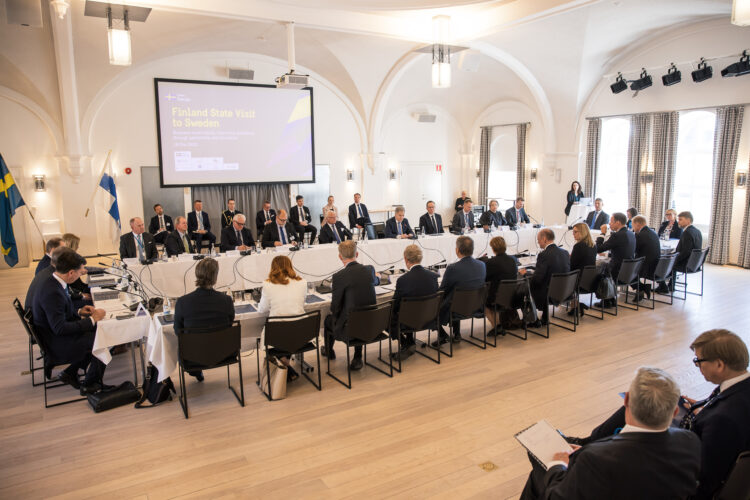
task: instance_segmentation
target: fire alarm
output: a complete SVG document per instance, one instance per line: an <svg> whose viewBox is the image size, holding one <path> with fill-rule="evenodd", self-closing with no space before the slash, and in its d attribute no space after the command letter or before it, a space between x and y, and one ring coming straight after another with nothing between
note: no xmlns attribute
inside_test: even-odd
<svg viewBox="0 0 750 500"><path fill-rule="evenodd" d="M132 173L132 169L130 167L126 167L128 168L125 168L124 172L128 175Z"/></svg>

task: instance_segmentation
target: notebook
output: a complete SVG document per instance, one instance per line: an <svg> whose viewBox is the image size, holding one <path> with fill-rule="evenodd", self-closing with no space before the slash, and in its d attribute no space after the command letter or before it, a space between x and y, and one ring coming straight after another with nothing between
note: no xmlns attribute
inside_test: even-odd
<svg viewBox="0 0 750 500"><path fill-rule="evenodd" d="M553 456L559 452L573 453L573 449L565 440L556 429L551 426L546 420L541 420L535 424L521 431L514 436L529 452L546 471L549 467L549 463L554 460Z"/></svg>

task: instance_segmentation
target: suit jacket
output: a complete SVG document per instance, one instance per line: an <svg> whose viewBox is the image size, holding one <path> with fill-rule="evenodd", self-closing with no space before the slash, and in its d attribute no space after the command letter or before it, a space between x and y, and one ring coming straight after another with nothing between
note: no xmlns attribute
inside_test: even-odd
<svg viewBox="0 0 750 500"><path fill-rule="evenodd" d="M515 206L511 206L505 213L505 218L509 226L518 226L521 222L526 223L530 223L530 219L526 213L524 208L520 208L520 221L516 219L516 211Z"/></svg>
<svg viewBox="0 0 750 500"><path fill-rule="evenodd" d="M346 322L351 311L357 307L376 304L376 297L372 280L372 270L357 262L351 262L343 269L334 274L332 278L332 299L330 308L333 321L333 331L336 338L341 339L344 333Z"/></svg>
<svg viewBox="0 0 750 500"><path fill-rule="evenodd" d="M311 223L312 219L308 207L304 206L303 207L304 216L304 220L300 220L299 213L299 206L295 205L289 208L289 219L295 226L299 226L301 222Z"/></svg>
<svg viewBox="0 0 750 500"><path fill-rule="evenodd" d="M259 210L256 214L256 220L255 218L257 234L258 239L261 239L263 233L265 228L265 214L263 210ZM276 214L275 209L269 209L270 219L275 222Z"/></svg>
<svg viewBox="0 0 750 500"><path fill-rule="evenodd" d="M159 230L159 219L157 215L154 215L151 219L148 232L153 235L157 234ZM167 232L174 230L173 222L171 217L165 214L163 216L165 224L165 228Z"/></svg>
<svg viewBox="0 0 750 500"><path fill-rule="evenodd" d="M544 490L539 498L552 500L573 499L609 499L613 500L648 499L684 499L695 493L700 464L699 458L701 443L692 433L679 429L670 428L662 432L627 432L599 440L586 445L571 455L568 467L558 465L551 467L544 476Z"/></svg>
<svg viewBox="0 0 750 500"><path fill-rule="evenodd" d="M466 224L465 214L462 210L455 213L451 223L450 230L451 232L460 233ZM475 227L474 216L474 212L469 212L469 228L472 229Z"/></svg>
<svg viewBox="0 0 750 500"><path fill-rule="evenodd" d="M398 235L398 230L397 223L395 217L391 217L386 221L385 228L385 238L396 238ZM414 233L412 229L409 224L408 219L404 218L401 222L402 222L402 234L409 234L414 236Z"/></svg>
<svg viewBox="0 0 750 500"><path fill-rule="evenodd" d="M243 242L239 242L233 225L223 228L221 235L221 243L220 248L221 252L225 252L229 250L234 250L235 248L243 243L247 246L255 246L255 242L252 236L250 229L244 226L241 231Z"/></svg>
<svg viewBox="0 0 750 500"><path fill-rule="evenodd" d="M678 239L681 237L682 231L677 222L675 220L669 234L669 239ZM660 226L658 232L659 237L661 237L665 231L670 221L663 221Z"/></svg>
<svg viewBox="0 0 750 500"><path fill-rule="evenodd" d="M700 482L697 499L711 499L728 475L739 453L750 449L750 428L748 424L750 416L750 379L746 379L723 390L710 405L706 405L695 417L692 429L700 438L702 445Z"/></svg>
<svg viewBox="0 0 750 500"><path fill-rule="evenodd" d="M478 226L491 226L494 219L495 226L499 227L508 224L502 214L498 210L494 214L490 210L486 210L482 215L479 220Z"/></svg>
<svg viewBox="0 0 750 500"><path fill-rule="evenodd" d="M330 227L328 223L324 223L321 229L319 237L319 243L323 244L330 243L335 243L336 239L334 234ZM352 234L345 226L342 222L336 220L335 226L341 240L343 241L352 239Z"/></svg>
<svg viewBox="0 0 750 500"><path fill-rule="evenodd" d="M609 223L610 216L606 212L601 211L594 224L594 228L598 230L601 226ZM596 213L595 211L590 211L587 216L585 222L591 229L591 223Z"/></svg>
<svg viewBox="0 0 750 500"><path fill-rule="evenodd" d="M471 257L463 257L458 261L447 266L439 289L444 292L443 301L441 305L440 318L442 324L447 324L449 320L449 312L452 299L455 288L459 287L466 288L475 288L484 284L486 277L486 268L485 263Z"/></svg>
<svg viewBox="0 0 750 500"><path fill-rule="evenodd" d="M574 203L580 201L580 198L584 197L582 190L579 194L573 191L568 191L566 199L565 215L568 216L572 207Z"/></svg>
<svg viewBox="0 0 750 500"><path fill-rule="evenodd" d="M224 210L221 215L221 225L222 229L226 227L231 225L234 216L238 214L242 214L242 212L238 210L231 212L228 210Z"/></svg>
<svg viewBox="0 0 750 500"><path fill-rule="evenodd" d="M130 232L120 236L120 242L119 251L121 259L128 258L137 258L138 256L134 234ZM143 249L144 259L158 259L158 252L154 238L154 236L147 232L143 232L142 236L144 248Z"/></svg>
<svg viewBox="0 0 750 500"><path fill-rule="evenodd" d="M493 256L485 262L486 268L486 280L489 284L487 300L487 305L490 306L494 303L498 286L502 280L516 279L518 275L518 263L514 258L504 253Z"/></svg>
<svg viewBox="0 0 750 500"><path fill-rule="evenodd" d="M193 211L187 214L188 229L188 233L191 238L193 234L198 228L198 224L197 215L195 211ZM206 231L210 232L210 221L208 216L205 211L201 211L204 228Z"/></svg>
<svg viewBox="0 0 750 500"><path fill-rule="evenodd" d="M690 225L682 231L679 242L676 248L676 251L678 255L675 261L675 269L679 271L684 271L693 249L702 249L702 235L700 231L692 225Z"/></svg>
<svg viewBox="0 0 750 500"><path fill-rule="evenodd" d="M573 247L570 256L570 270L581 270L586 266L592 266L596 265L597 250L596 245L589 247L582 241L579 241Z"/></svg>
<svg viewBox="0 0 750 500"><path fill-rule="evenodd" d="M182 329L213 327L221 328L230 326L236 315L231 297L225 294L212 289L196 288L195 290L179 298L176 302L174 316L174 331L179 334Z"/></svg>
<svg viewBox="0 0 750 500"><path fill-rule="evenodd" d="M539 307L546 299L547 293L552 274L569 272L570 268L570 260L568 252L551 242L542 252L538 254L533 275L530 280L531 292Z"/></svg>
<svg viewBox="0 0 750 500"><path fill-rule="evenodd" d="M597 252L601 253L606 251L610 251L610 257L609 268L614 279L617 280L622 261L625 259L633 259L636 245L634 233L623 227L618 231L613 233L605 242L603 235L596 239Z"/></svg>
<svg viewBox="0 0 750 500"><path fill-rule="evenodd" d="M641 269L640 275L644 277L652 277L657 265L658 261L661 256L661 247L658 235L649 226L645 226L635 235L636 241L635 257L645 257L644 263Z"/></svg>
<svg viewBox="0 0 750 500"><path fill-rule="evenodd" d="M261 241L263 249L264 248L274 247L274 242L281 241L277 223L273 223L268 225L267 225L263 232ZM287 238L287 244L297 240L297 234L294 225L288 220L285 225L285 230Z"/></svg>
<svg viewBox="0 0 750 500"><path fill-rule="evenodd" d="M441 215L437 213L434 214L435 220L437 227L434 227L431 219L429 214L425 213L420 217L419 221L419 225L423 230L423 234L439 234L444 233Z"/></svg>
<svg viewBox="0 0 750 500"><path fill-rule="evenodd" d="M348 216L350 227L351 229L357 225L357 221L360 217L358 216L356 208L356 204L351 204L348 209ZM361 202L359 205L361 209L363 218L364 218L369 222L370 220L368 211L366 206Z"/></svg>
<svg viewBox="0 0 750 500"><path fill-rule="evenodd" d="M33 302L37 292L42 284L51 276L55 268L50 265L36 273L27 290L24 306L25 311L33 313Z"/></svg>
<svg viewBox="0 0 750 500"><path fill-rule="evenodd" d="M463 207L465 199L460 197L458 199L457 197L454 207L456 212L461 211Z"/></svg>
<svg viewBox="0 0 750 500"><path fill-rule="evenodd" d="M177 230L175 230L168 234L165 240L165 247L168 256L172 256L177 255L184 253L184 246L179 233ZM194 253L194 248L191 240L188 233L186 233L187 240L189 249L189 253Z"/></svg>
<svg viewBox="0 0 750 500"><path fill-rule="evenodd" d="M409 271L401 276L396 282L395 292L392 300L393 306L391 318L391 331L394 333L398 322L398 315L400 310L401 300L406 297L424 297L438 292L438 275L426 269L420 265L413 265Z"/></svg>

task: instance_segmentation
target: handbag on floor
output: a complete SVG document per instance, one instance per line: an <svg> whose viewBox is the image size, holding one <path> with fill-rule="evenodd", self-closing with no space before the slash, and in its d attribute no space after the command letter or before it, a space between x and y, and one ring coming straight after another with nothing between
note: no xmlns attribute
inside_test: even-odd
<svg viewBox="0 0 750 500"><path fill-rule="evenodd" d="M149 364L147 371L146 378L143 385L143 394L135 404L135 408L148 408L156 406L165 401L172 401L172 393L176 393L175 386L169 377L158 383L159 370L153 365ZM144 404L147 399L150 404Z"/></svg>
<svg viewBox="0 0 750 500"><path fill-rule="evenodd" d="M612 277L608 275L602 275L597 286L595 294L597 298L603 300L616 298L616 289L614 281Z"/></svg>
<svg viewBox="0 0 750 500"><path fill-rule="evenodd" d="M96 414L97 413L126 405L137 401L142 397L140 392L131 381L127 381L110 390L103 390L87 396L88 402Z"/></svg>
<svg viewBox="0 0 750 500"><path fill-rule="evenodd" d="M272 401L286 398L287 380L287 375L288 371L286 366L274 356L268 357L270 376L270 392ZM265 368L265 362L261 362L261 369L259 389L268 397L269 381L268 373Z"/></svg>

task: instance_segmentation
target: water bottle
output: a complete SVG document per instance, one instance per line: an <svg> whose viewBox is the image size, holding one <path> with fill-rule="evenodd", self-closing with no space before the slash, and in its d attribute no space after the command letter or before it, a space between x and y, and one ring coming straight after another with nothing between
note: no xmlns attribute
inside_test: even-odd
<svg viewBox="0 0 750 500"><path fill-rule="evenodd" d="M167 315L171 313L171 302L169 297L165 297L163 304L163 315Z"/></svg>

